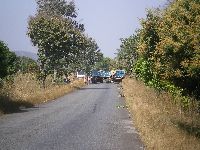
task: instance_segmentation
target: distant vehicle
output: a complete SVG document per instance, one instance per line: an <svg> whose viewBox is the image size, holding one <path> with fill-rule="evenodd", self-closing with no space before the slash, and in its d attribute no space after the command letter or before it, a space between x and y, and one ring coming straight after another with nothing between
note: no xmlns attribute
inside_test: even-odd
<svg viewBox="0 0 200 150"><path fill-rule="evenodd" d="M122 80L123 78L124 80L125 75L125 71L123 70L116 70L114 76L113 77L113 81L116 82L121 82Z"/></svg>
<svg viewBox="0 0 200 150"><path fill-rule="evenodd" d="M103 74L103 78L106 79L110 78L111 77L111 73L108 71L104 71Z"/></svg>
<svg viewBox="0 0 200 150"><path fill-rule="evenodd" d="M77 71L77 78L85 78L86 76L84 71Z"/></svg>
<svg viewBox="0 0 200 150"><path fill-rule="evenodd" d="M94 70L92 70L91 73L91 82L93 83L97 83L98 82L103 83L103 78L100 71Z"/></svg>
<svg viewBox="0 0 200 150"><path fill-rule="evenodd" d="M103 71L102 74L102 76L106 83L110 83L111 81L111 72L109 71Z"/></svg>

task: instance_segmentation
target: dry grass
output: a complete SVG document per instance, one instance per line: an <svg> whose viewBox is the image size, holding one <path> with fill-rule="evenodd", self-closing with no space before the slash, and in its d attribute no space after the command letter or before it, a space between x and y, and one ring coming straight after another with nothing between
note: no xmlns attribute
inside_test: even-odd
<svg viewBox="0 0 200 150"><path fill-rule="evenodd" d="M36 75L32 74L17 74L14 78L13 83L5 83L3 89L1 89L0 94L0 114L6 113L10 113L18 111L20 106L28 107L32 107L36 104L43 103L48 101L53 100L66 94L70 92L83 86L84 86L84 82L81 80L73 80L70 84L66 84L56 85L51 82L53 80L50 78L48 78L46 83L47 87L47 88L43 89L39 83L36 78Z"/></svg>
<svg viewBox="0 0 200 150"><path fill-rule="evenodd" d="M152 89L147 87L140 82L134 79L126 78L122 83L124 95L126 100L127 105L129 106L129 110L133 116L134 121L137 128L140 134L141 138L144 142L148 150L195 150L200 149L200 116L194 113L190 113L190 115L185 115L172 101L170 97L167 93L158 94Z"/></svg>

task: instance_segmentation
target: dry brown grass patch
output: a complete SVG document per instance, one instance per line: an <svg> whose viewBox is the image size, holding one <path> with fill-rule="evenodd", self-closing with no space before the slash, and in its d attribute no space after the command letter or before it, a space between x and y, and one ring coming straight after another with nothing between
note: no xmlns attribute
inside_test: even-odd
<svg viewBox="0 0 200 150"><path fill-rule="evenodd" d="M199 128L199 119L189 116L183 115L185 114L180 113L179 107L176 106L172 101L170 96L166 93L159 94L151 88L147 87L142 83L134 79L126 78L122 83L124 95L125 95L126 102L129 107L130 112L132 113L135 124L139 131L141 138L144 142L147 148L147 149L164 150L176 150L180 149L187 150L193 150L200 149L200 138L196 135L192 133L187 131L184 127L184 124L186 128L188 122L188 125L194 124L193 125L197 126L197 131ZM181 122L183 127L181 129Z"/></svg>
<svg viewBox="0 0 200 150"><path fill-rule="evenodd" d="M71 83L67 84L63 84L57 85L52 83L52 79L48 78L46 83L47 86L44 90L40 84L37 79L35 74L17 74L14 78L13 82L11 83L6 82L0 92L0 114L5 113L11 113L19 110L20 105L24 105L26 107L31 107L36 104L43 103L48 101L53 100L66 94L70 92L83 86L84 86L84 82L81 80L73 80Z"/></svg>

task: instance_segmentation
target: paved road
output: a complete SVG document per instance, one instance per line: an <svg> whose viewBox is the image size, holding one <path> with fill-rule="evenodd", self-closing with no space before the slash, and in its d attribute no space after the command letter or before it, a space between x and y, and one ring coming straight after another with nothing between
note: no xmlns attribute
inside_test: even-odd
<svg viewBox="0 0 200 150"><path fill-rule="evenodd" d="M120 105L124 105L123 99L119 95L118 84L108 84L104 83L102 84L92 84L58 99L58 100L47 103L34 108L27 109L23 109L22 112L3 116L0 119L0 150L51 150L53 149L58 150L135 150L139 150L143 149L141 143L130 119L127 110L123 108L116 108Z"/></svg>

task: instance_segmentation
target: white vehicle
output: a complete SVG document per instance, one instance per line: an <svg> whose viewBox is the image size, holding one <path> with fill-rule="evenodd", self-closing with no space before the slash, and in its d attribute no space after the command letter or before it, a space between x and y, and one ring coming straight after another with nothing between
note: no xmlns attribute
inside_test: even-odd
<svg viewBox="0 0 200 150"><path fill-rule="evenodd" d="M77 78L85 78L86 76L84 71L77 71Z"/></svg>

